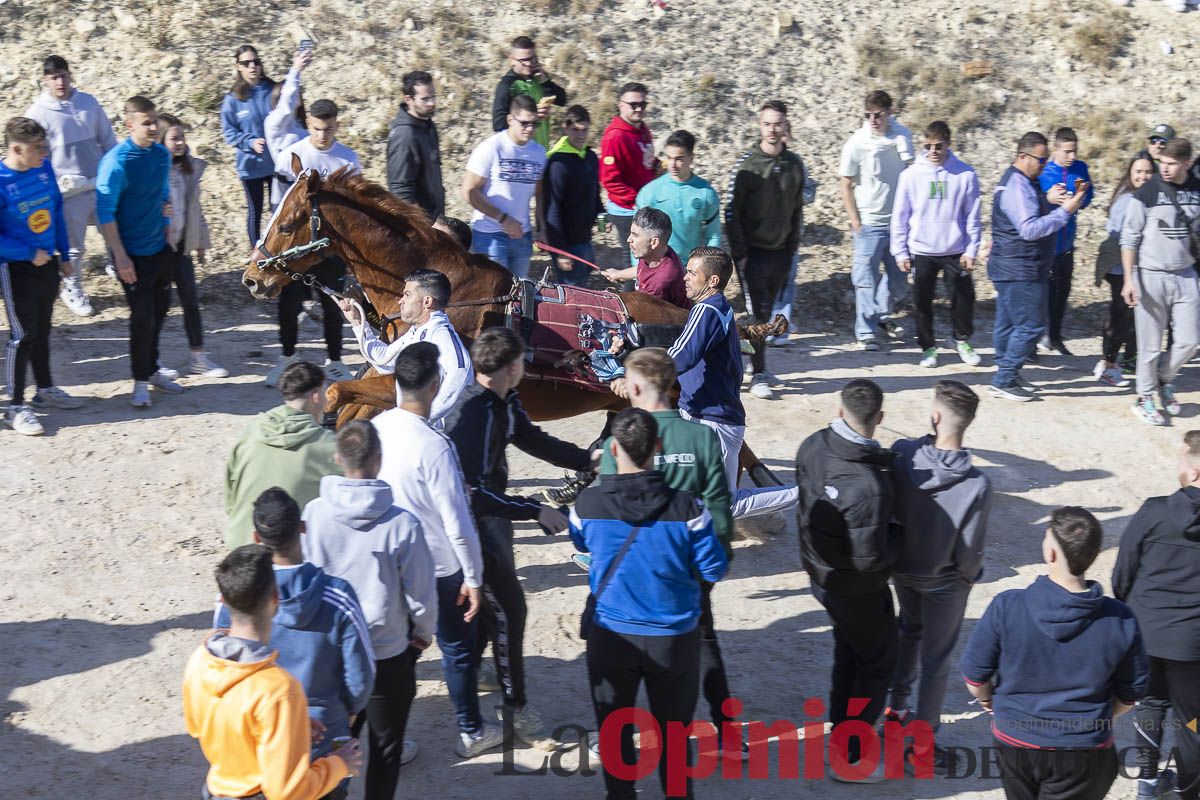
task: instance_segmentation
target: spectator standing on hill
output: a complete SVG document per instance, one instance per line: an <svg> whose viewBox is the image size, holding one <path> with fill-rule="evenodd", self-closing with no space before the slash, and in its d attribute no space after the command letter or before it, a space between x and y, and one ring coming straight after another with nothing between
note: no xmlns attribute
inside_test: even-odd
<svg viewBox="0 0 1200 800"><path fill-rule="evenodd" d="M905 296L907 278L898 268L889 247L889 230L896 188L900 174L914 159L910 131L893 119L893 101L885 91L875 90L866 95L863 114L865 122L843 145L839 168L841 196L849 218L853 241L852 279L855 291L855 336L865 351L878 351L878 337L898 338L903 331L890 317L894 307Z"/></svg>
<svg viewBox="0 0 1200 800"><path fill-rule="evenodd" d="M587 146L592 122L589 113L583 106L574 105L567 108L562 121L562 137L550 148L545 171L539 189L537 208L542 220L538 227L544 230L547 244L595 264L596 259L591 232L605 212L599 190L599 161L596 153ZM556 280L582 287L587 285L592 268L577 261L552 254Z"/></svg>
<svg viewBox="0 0 1200 800"><path fill-rule="evenodd" d="M1063 340L1062 327L1068 303L1073 274L1076 225L1075 212L1072 213L1067 224L1056 233L1054 259L1051 264L1048 277L1048 305L1049 311L1047 332L1038 345L1039 352L1047 353L1056 352L1062 355L1071 355ZM1078 137L1073 129L1064 127L1055 131L1053 152L1050 160L1039 176L1039 183L1043 193L1055 186L1062 186L1064 192L1058 204L1075 193L1077 185L1085 196L1078 209L1082 210L1090 205L1094 192L1086 163L1078 158Z"/></svg>
<svg viewBox="0 0 1200 800"><path fill-rule="evenodd" d="M925 129L924 153L912 167L901 173L898 183L890 234L891 253L903 273L913 273L916 298L914 304L918 342L923 354L919 366L933 368L938 363L933 306L939 272L943 275L950 295L953 333L950 343L964 363L976 367L981 360L969 341L974 332L973 310L975 298L973 270L981 239L979 182L974 170L957 158L951 150L951 131L946 123L936 120Z"/></svg>
<svg viewBox="0 0 1200 800"><path fill-rule="evenodd" d="M245 43L237 49L235 57L236 71L233 86L223 101L220 113L222 132L225 141L236 150L236 170L247 200L247 232L251 248L257 246L268 186L275 171L272 155L267 146L265 121L271 110L270 100L275 81L266 76L260 56L253 46Z"/></svg>
<svg viewBox="0 0 1200 800"><path fill-rule="evenodd" d="M690 254L697 246L719 247L721 243L720 197L709 183L692 172L696 137L685 130L677 130L668 137L663 156L666 172L648 183L637 193L636 208L652 207L666 213L671 222L670 248L677 254Z"/></svg>
<svg viewBox="0 0 1200 800"><path fill-rule="evenodd" d="M312 49L297 51L284 81L275 83L270 93L270 110L263 122L264 134L271 163L275 164L279 154L289 147L307 136L307 116L302 97L301 74L311 63L314 57ZM272 207L278 207L290 182L276 171L271 184L270 196Z"/></svg>
<svg viewBox="0 0 1200 800"><path fill-rule="evenodd" d="M1171 139L1176 138L1176 133L1173 127L1169 125L1160 123L1153 128L1148 139L1148 149L1157 169L1158 160L1162 156L1166 143Z"/></svg>
<svg viewBox="0 0 1200 800"><path fill-rule="evenodd" d="M387 183L389 191L399 198L419 206L433 222L445 212L445 198L442 174L438 133L433 118L437 109L437 100L433 78L427 71L412 71L404 75L401 82L404 100L390 125L386 151Z"/></svg>
<svg viewBox="0 0 1200 800"><path fill-rule="evenodd" d="M117 145L112 124L95 97L74 87L72 74L66 60L59 55L50 55L42 63L43 91L25 113L25 117L35 120L46 130L52 165L62 197L63 213L70 250L65 256L71 267L71 272L61 283L61 300L76 316L89 317L95 312L81 284L87 225L96 225L96 177L101 156Z"/></svg>
<svg viewBox="0 0 1200 800"><path fill-rule="evenodd" d="M655 154L653 136L644 121L646 110L649 104L647 87L642 83L631 82L623 85L618 92L618 111L604 131L600 147L600 181L607 195L606 210L625 258L621 265L635 263L627 245L636 204L637 193L658 174L660 167Z"/></svg>
<svg viewBox="0 0 1200 800"><path fill-rule="evenodd" d="M533 139L545 149L549 147L550 135L550 106L567 106L567 93L565 89L553 81L539 62L534 41L529 36L518 36L510 44L510 69L499 81L494 94L492 110L492 122L495 133L505 131L508 127L507 116L510 112L511 101L518 96L527 96L535 103L538 122L533 133Z"/></svg>

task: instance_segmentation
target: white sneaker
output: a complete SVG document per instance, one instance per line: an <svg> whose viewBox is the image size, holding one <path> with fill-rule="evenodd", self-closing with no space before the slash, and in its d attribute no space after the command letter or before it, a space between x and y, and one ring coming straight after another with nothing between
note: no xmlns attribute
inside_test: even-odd
<svg viewBox="0 0 1200 800"><path fill-rule="evenodd" d="M77 316L84 317L90 317L95 313L88 297L80 284L72 279L68 279L63 282L60 292L60 297L69 310Z"/></svg>
<svg viewBox="0 0 1200 800"><path fill-rule="evenodd" d="M73 396L56 386L38 389L30 404L34 409L43 409L54 408L70 410L80 408L83 404L82 400Z"/></svg>
<svg viewBox="0 0 1200 800"><path fill-rule="evenodd" d="M460 731L458 739L454 746L454 751L460 758L467 759L473 758L493 748L501 745L504 741L504 734L502 726L498 723L485 721L480 731L474 735Z"/></svg>
<svg viewBox="0 0 1200 800"><path fill-rule="evenodd" d="M160 372L156 372L150 378L148 383L155 388L166 393L173 394L181 394L184 390L182 386Z"/></svg>
<svg viewBox="0 0 1200 800"><path fill-rule="evenodd" d="M282 355L277 361L275 365L268 373L265 379L265 385L268 387L275 387L279 381L284 370L292 363L297 360L295 356L288 357Z"/></svg>
<svg viewBox="0 0 1200 800"><path fill-rule="evenodd" d="M886 778L885 773L885 760L881 757L874 770L866 776L859 778L850 778L842 776L830 766L828 773L830 778L838 782L850 784L875 784L883 782Z"/></svg>
<svg viewBox="0 0 1200 800"><path fill-rule="evenodd" d="M340 360L334 361L326 359L324 369L327 379L332 382L350 381L354 380L354 375Z"/></svg>
<svg viewBox="0 0 1200 800"><path fill-rule="evenodd" d="M149 384L145 381L135 381L132 396L130 401L133 406L139 408L149 408L152 403L149 391Z"/></svg>
<svg viewBox="0 0 1200 800"><path fill-rule="evenodd" d="M951 340L954 347L962 362L970 366L977 366L981 363L982 358L969 342Z"/></svg>
<svg viewBox="0 0 1200 800"><path fill-rule="evenodd" d="M749 388L749 393L753 396L760 399L770 400L775 398L775 393L771 388L765 375L760 373L752 376Z"/></svg>
<svg viewBox="0 0 1200 800"><path fill-rule="evenodd" d="M543 722L537 711L527 705L520 709L505 705L498 709L498 713L502 722L506 714L516 736L528 745L539 750L553 751L561 748L561 743L550 736L546 730Z"/></svg>
<svg viewBox="0 0 1200 800"><path fill-rule="evenodd" d="M935 368L938 364L938 352L936 348L929 348L923 352L922 357L918 363L919 366L925 368Z"/></svg>
<svg viewBox="0 0 1200 800"><path fill-rule="evenodd" d="M193 352L189 364L188 370L190 374L211 378L223 378L228 377L229 371L212 361L206 352L201 351L199 352Z"/></svg>
<svg viewBox="0 0 1200 800"><path fill-rule="evenodd" d="M163 364L160 361L157 365L157 372L162 375L171 380L177 380L180 376L179 371Z"/></svg>
<svg viewBox="0 0 1200 800"><path fill-rule="evenodd" d="M420 750L418 743L412 740L405 739L402 744L402 750L400 760L401 765L405 765L416 759L419 754Z"/></svg>
<svg viewBox="0 0 1200 800"><path fill-rule="evenodd" d="M22 405L23 406L10 406L6 412L6 420L13 431L19 434L29 436L35 436L44 434L44 428L30 407Z"/></svg>

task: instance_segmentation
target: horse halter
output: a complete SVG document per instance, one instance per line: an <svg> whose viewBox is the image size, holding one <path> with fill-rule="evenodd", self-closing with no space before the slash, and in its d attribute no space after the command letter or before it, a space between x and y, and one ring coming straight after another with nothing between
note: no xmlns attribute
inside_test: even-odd
<svg viewBox="0 0 1200 800"><path fill-rule="evenodd" d="M301 273L287 269L286 264L328 247L331 240L327 237L317 237L322 225L318 205L317 196L314 192L310 202L310 242L292 247L277 255L272 255L265 245L265 241L258 245L258 250L267 257L256 262L257 267L261 270L274 269L293 281L297 281L309 287L313 287L338 300L342 299L343 295L320 282L315 275L310 272Z"/></svg>

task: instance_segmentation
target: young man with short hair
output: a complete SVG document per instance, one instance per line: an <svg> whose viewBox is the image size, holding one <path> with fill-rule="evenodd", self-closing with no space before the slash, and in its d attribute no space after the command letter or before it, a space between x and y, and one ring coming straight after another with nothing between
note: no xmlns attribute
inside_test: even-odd
<svg viewBox="0 0 1200 800"><path fill-rule="evenodd" d="M225 475L225 509L228 519L225 535L225 544L229 550L251 542L253 533L252 504L261 493L270 487L281 487L299 504L305 504L319 496L321 479L341 471L335 461L335 438L333 433L321 426L325 403L325 376L320 368L308 362L298 361L288 366L279 382L279 391L284 401L281 405L260 414L247 426L228 457Z"/></svg>
<svg viewBox="0 0 1200 800"><path fill-rule="evenodd" d="M1009 800L1044 797L1104 798L1118 773L1118 759L1114 745L1113 722L1145 694L1149 670L1137 621L1127 605L1104 595L1101 585L1084 577L1103 545L1103 532L1099 522L1085 508L1067 507L1054 510L1040 548L1049 570L1026 588L1005 591L995 597L977 624L962 655L962 673L970 692L992 716L992 731L997 743L1002 785Z"/></svg>
<svg viewBox="0 0 1200 800"><path fill-rule="evenodd" d="M902 273L913 273L915 296L914 305L918 342L923 354L918 365L929 368L936 367L938 361L933 306L938 275L942 273L950 295L953 336L949 343L964 363L977 367L981 359L969 342L974 330L974 266L981 239L979 182L975 172L951 151L951 131L946 123L939 120L930 124L924 132L923 155L899 176L890 231L890 249Z"/></svg>
<svg viewBox="0 0 1200 800"><path fill-rule="evenodd" d="M469 224L458 218L443 214L438 216L431 228L447 234L465 251L470 251L472 234Z"/></svg>
<svg viewBox="0 0 1200 800"><path fill-rule="evenodd" d="M962 382L949 380L936 382L930 419L934 432L919 439L900 439L891 446L896 455L892 465L895 518L902 530L900 551L892 570L899 610L899 643L897 661L890 688L891 701L884 718L905 722L914 717L938 730L950 674L951 660L972 586L980 579L992 495L988 477L972 464L971 453L963 447L965 433L975 417L980 397ZM932 756L934 773L945 774L949 767L946 750L935 746L933 753L915 752L915 763ZM920 680L915 716L908 705L920 665Z"/></svg>
<svg viewBox="0 0 1200 800"><path fill-rule="evenodd" d="M301 541L303 530L300 507L282 488L272 486L253 501L254 542L270 548L279 601L269 639L278 652L277 663L299 681L309 702L309 717L321 726L322 737L313 744L312 759L332 753L335 738L349 736L352 719L364 709L376 677L368 627L352 586L305 561ZM228 629L231 624L231 610L224 602L220 602L214 615L213 629ZM325 797L331 800L345 800L349 781L345 781Z"/></svg>
<svg viewBox="0 0 1200 800"><path fill-rule="evenodd" d="M652 465L659 438L654 416L641 409L625 409L615 416L607 449L616 466L616 474L602 474L597 485L583 490L570 514L570 535L577 548L592 554L594 565L588 576L595 607L587 634L587 665L597 724L603 730L606 719L615 712L636 706L639 685L644 681L650 710L662 732L670 723L689 724L693 720L701 668L700 630L705 586L725 577L728 559L714 533L710 513L690 494L670 487ZM604 775L608 798L634 798L636 782L615 777L607 768ZM632 726L621 728L620 754L602 752L612 764L617 756L626 764L637 763ZM667 753L659 760L659 777L664 794L668 786L668 764L684 762Z"/></svg>
<svg viewBox="0 0 1200 800"><path fill-rule="evenodd" d="M619 269L606 269L601 271L601 275L608 280L619 284L626 280L635 279L637 290L660 298L681 308L690 309L692 304L688 297L684 281L685 270L676 251L668 243L672 236L673 224L667 213L654 207L642 207L632 217L628 242L631 254L636 260L636 266Z"/></svg>
<svg viewBox="0 0 1200 800"><path fill-rule="evenodd" d="M867 94L864 103L864 125L851 136L843 146L839 168L841 196L849 218L854 247L852 270L856 306L855 337L865 351L878 351L878 336L897 338L903 331L890 317L894 307L906 294L906 276L899 271L889 248L889 231L895 192L900 174L914 159L910 131L893 119L892 98L885 91L875 90Z"/></svg>
<svg viewBox="0 0 1200 800"><path fill-rule="evenodd" d="M635 209L651 207L665 212L671 220L670 247L677 253L689 254L696 248L702 246L719 247L721 243L720 197L710 183L696 175L692 170L696 137L686 130L677 130L668 137L664 149L662 161L666 168L666 172L648 183L637 194Z"/></svg>
<svg viewBox="0 0 1200 800"><path fill-rule="evenodd" d="M170 195L169 180L171 157L167 149L156 140L158 129L157 109L149 99L139 95L128 99L124 104L125 124L130 136L102 157L98 169L96 194L98 226L107 243L130 310L129 333L130 363L134 382L131 403L136 408L150 408L150 386L171 394L182 393L183 387L159 371L159 335L170 304L170 287L174 274L175 256L167 242L166 233L170 223L168 208Z"/></svg>
<svg viewBox="0 0 1200 800"><path fill-rule="evenodd" d="M398 405L371 420L381 440L384 456L378 477L392 488L394 503L416 515L433 560L438 596L437 637L442 656L442 668L459 730L454 749L458 756L469 759L503 742L503 731L497 723L483 721L478 701L475 650L477 630L476 615L482 603L483 564L479 540L457 456L451 441L430 424L431 411L441 394L438 347L431 342L421 340L404 349L395 359L393 374L397 384Z"/></svg>
<svg viewBox="0 0 1200 800"><path fill-rule="evenodd" d="M1149 682L1146 694L1136 705L1135 725L1140 737L1137 762L1140 769L1138 799L1162 797L1172 787L1169 771L1159 773L1158 764L1168 708L1173 709L1176 721L1184 724L1176 727L1178 793L1185 800L1195 800L1200 794L1200 738L1183 727L1200 715L1200 594L1196 591L1200 578L1200 429L1186 432L1176 463L1180 489L1169 496L1149 498L1133 517L1122 536L1111 583L1115 598L1128 603L1139 622L1149 658Z"/></svg>
<svg viewBox="0 0 1200 800"><path fill-rule="evenodd" d="M1039 132L1028 132L1018 141L1014 161L1002 176L994 192L992 207L992 249L988 258L988 275L995 287L996 297L993 331L996 372L989 390L991 396L1018 402L1036 400L1035 390L1021 379L1020 370L1035 353L1037 343L1046 329L1047 275L1054 257L1054 234L1064 227L1086 197L1086 186L1077 182L1075 194L1065 198L1065 191L1058 185L1043 194L1037 180L1050 157L1047 139Z"/></svg>
<svg viewBox="0 0 1200 800"><path fill-rule="evenodd" d="M589 451L551 436L532 423L521 404L516 389L524 375L524 343L512 329L495 327L483 330L470 347L476 378L445 421L445 432L454 445L460 459L464 481L469 490L482 546L485 610L475 654L477 662L491 640L503 691L502 719L512 724L515 734L529 745L554 750L559 744L548 734L538 713L527 702L523 650L527 608L513 557L513 522L535 520L550 534L566 530L567 518L556 509L536 501L508 494L507 444L511 443L535 458L575 472L593 469Z"/></svg>
<svg viewBox="0 0 1200 800"><path fill-rule="evenodd" d="M400 80L404 99L397 113L390 123L386 149L386 170L388 190L397 197L420 207L432 222L446 211L437 127L433 120L438 105L432 75L420 70L406 73Z"/></svg>
<svg viewBox="0 0 1200 800"><path fill-rule="evenodd" d="M786 147L787 107L782 101L772 100L763 104L758 114L760 141L740 158L732 174L725 209L725 227L734 261L738 268L748 309L758 323L769 322L775 310L776 298L786 298L803 228L804 191L807 175L802 159ZM775 399L771 386L777 381L766 368L766 349L756 347L751 357L752 376L749 392L760 399ZM791 309L788 301L782 313L791 321Z"/></svg>
<svg viewBox="0 0 1200 800"><path fill-rule="evenodd" d="M474 149L469 157L459 195L472 209L472 252L484 255L507 269L520 279L528 276L532 253L532 229L530 219L530 206L546 163L546 149L532 137L540 118L537 105L528 95L520 94L512 98L509 107L507 128L487 138Z"/></svg>
<svg viewBox="0 0 1200 800"><path fill-rule="evenodd" d="M812 593L828 613L832 624L834 648L828 718L835 727L848 719L874 725L882 713L896 659L896 618L888 579L900 545L893 527L894 490L890 472L895 452L884 449L873 437L883 418L883 393L872 380L854 379L842 387L839 414L829 426L808 436L798 449L794 468L799 494L797 513L801 559L812 585ZM860 740L850 737L844 751L833 755L854 766L860 759ZM877 783L883 779L882 758L873 773L856 780L841 777L842 773L834 769L833 778L849 782Z"/></svg>
<svg viewBox="0 0 1200 800"><path fill-rule="evenodd" d="M409 325L405 333L390 343L384 343L373 328L365 321L365 313L357 303L347 299L339 302L339 306L348 318L365 359L379 374L392 374L397 356L416 342L428 341L437 347L441 372L440 387L430 414L431 421L438 424L456 404L463 391L472 382L474 375L468 352L445 313L451 291L449 280L441 273L426 269L418 269L406 276L399 312L401 321ZM398 390L397 406L402 399Z"/></svg>
<svg viewBox="0 0 1200 800"><path fill-rule="evenodd" d="M64 303L76 316L87 317L95 313L81 284L86 229L89 224L96 225L96 180L100 159L117 144L111 122L95 97L74 87L73 78L67 61L59 55L49 55L42 63L42 92L23 116L36 120L46 131L50 146L50 158L63 200L63 214L70 250L65 256L72 269L62 284L61 296Z"/></svg>
<svg viewBox="0 0 1200 800"><path fill-rule="evenodd" d="M50 335L54 299L58 294L60 274L70 275L68 232L64 217L62 198L47 153L46 131L33 119L15 116L5 125L6 156L0 164L0 284L7 314L9 339L5 352L7 386L10 399L4 418L16 433L33 436L45 432L33 409L59 408L72 409L82 406L82 402L54 385L50 369ZM27 367L32 367L37 389L29 406L24 405Z"/></svg>
<svg viewBox="0 0 1200 800"><path fill-rule="evenodd" d="M303 517L306 527L304 554L310 562L353 586L370 626L370 638L376 661L376 680L366 707L366 721L369 727L368 767L365 779L365 795L369 798L394 798L401 765L416 756L416 744L403 739L416 688L415 663L432 641L436 623L437 596L433 562L418 521L413 514L396 506L389 484L377 478L383 457L379 437L369 422L358 420L346 424L337 434L337 459L346 477L331 475L321 480L321 495L305 506Z"/></svg>
<svg viewBox="0 0 1200 800"><path fill-rule="evenodd" d="M279 600L271 550L259 544L241 546L225 556L215 571L222 602L229 610L230 628L213 632L189 659L184 677L182 695L185 726L189 735L198 740L209 766L201 795L214 800L257 797L266 800L317 800L330 794L344 779L361 769L362 755L358 741L352 739L332 754L310 761L312 731L304 686L276 662L277 654L269 646Z"/></svg>
<svg viewBox="0 0 1200 800"><path fill-rule="evenodd" d="M604 213L604 206L600 199L599 162L596 153L587 145L591 127L590 113L578 104L567 108L562 120L562 136L548 152L548 159L539 189L537 207L541 221L539 226L545 233L547 243L589 262L595 263L596 259L591 233ZM557 281L586 287L592 269L584 263L551 253Z"/></svg>
<svg viewBox="0 0 1200 800"><path fill-rule="evenodd" d="M1193 358L1200 336L1200 288L1197 281L1197 257L1192 245L1197 217L1200 213L1200 179L1187 174L1194 155L1191 141L1174 138L1167 143L1159 160L1159 172L1133 193L1127 207L1121 238L1121 252L1125 275L1122 296L1133 307L1138 357L1134 414L1147 423L1165 426L1166 420L1155 405L1156 389L1164 411L1175 417L1183 411L1175 395L1173 382L1180 369ZM1168 353L1161 353L1163 331L1168 328L1173 331L1173 343Z"/></svg>
<svg viewBox="0 0 1200 800"><path fill-rule="evenodd" d="M1094 192L1086 163L1078 158L1078 136L1072 128L1062 127L1055 132L1053 153L1050 160L1039 176L1039 183L1043 193L1055 186L1061 186L1063 190L1059 203L1074 194L1077 186L1083 187L1084 198L1065 226L1058 231L1055 238L1054 255L1048 274L1048 326L1046 336L1037 344L1040 352L1057 352L1062 355L1072 355L1063 342L1062 326L1067 307L1073 273L1076 224L1075 214L1090 205Z"/></svg>
<svg viewBox="0 0 1200 800"><path fill-rule="evenodd" d="M509 126L506 120L512 99L519 96L529 97L536 105L538 122L533 134L533 139L544 148L549 148L550 132L550 122L549 118L551 106L567 106L567 91L551 79L538 60L535 43L530 37L522 35L512 40L510 47L510 70L499 80L494 94L492 110L492 123L494 132L502 132Z"/></svg>
<svg viewBox="0 0 1200 800"><path fill-rule="evenodd" d="M637 193L659 174L660 165L656 157L652 134L644 121L646 110L649 104L647 86L631 81L618 89L618 111L605 129L600 144L600 181L606 192L606 209L624 257L622 264L634 263L629 248L628 239L635 210Z"/></svg>

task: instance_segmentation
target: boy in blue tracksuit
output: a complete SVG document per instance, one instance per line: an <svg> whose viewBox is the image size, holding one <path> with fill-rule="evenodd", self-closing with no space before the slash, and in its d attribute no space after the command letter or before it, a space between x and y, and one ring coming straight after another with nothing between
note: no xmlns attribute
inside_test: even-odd
<svg viewBox="0 0 1200 800"><path fill-rule="evenodd" d="M698 623L701 615L701 581L712 583L724 577L728 567L726 554L714 532L711 515L690 494L669 488L662 474L652 468L658 441L658 424L649 412L633 408L622 411L613 421L610 454L617 462L617 474L601 475L598 484L583 490L570 514L570 536L578 549L593 554L589 580L594 603L586 654L593 704L600 729L610 714L636 705L639 686L644 680L649 707L663 732L670 722L691 723L699 689L700 651ZM622 728L619 755L601 740L601 760L612 764L618 756L628 765L637 761L631 726ZM635 798L635 782L618 778L605 770L607 798ZM667 794L669 753L659 761L661 786Z"/></svg>
<svg viewBox="0 0 1200 800"><path fill-rule="evenodd" d="M1038 343L1042 352L1057 352L1063 355L1071 355L1063 343L1062 327L1073 277L1076 218L1073 212L1066 225L1057 232L1054 242L1054 259L1049 270L1048 299L1048 324L1046 336ZM1094 188L1085 162L1077 159L1078 137L1073 129L1064 127L1056 130L1052 156L1038 178L1042 193L1047 193L1056 185L1062 187L1066 197L1074 196L1077 186L1085 186L1085 194L1079 209L1088 208L1093 198Z"/></svg>
<svg viewBox="0 0 1200 800"><path fill-rule="evenodd" d="M35 436L44 432L32 409L23 404L27 366L32 366L37 388L32 403L33 407L77 408L81 403L53 385L49 363L49 339L53 302L58 293L60 272L70 276L69 245L63 214L62 198L49 160L46 131L40 124L30 118L14 117L5 125L6 156L0 164L0 283L10 332L5 354L10 405L5 414L6 421L18 433Z"/></svg>
<svg viewBox="0 0 1200 800"><path fill-rule="evenodd" d="M254 539L272 550L279 602L270 637L271 646L278 651L278 664L298 680L306 693L310 717L324 726L323 735L313 745L311 756L314 760L331 752L335 738L351 736L351 719L365 708L375 681L375 664L368 627L352 585L305 561L300 538L302 526L299 505L282 489L275 487L263 492L253 505ZM230 625L230 612L219 602L214 617L214 629L227 629ZM345 798L348 780L326 798Z"/></svg>

